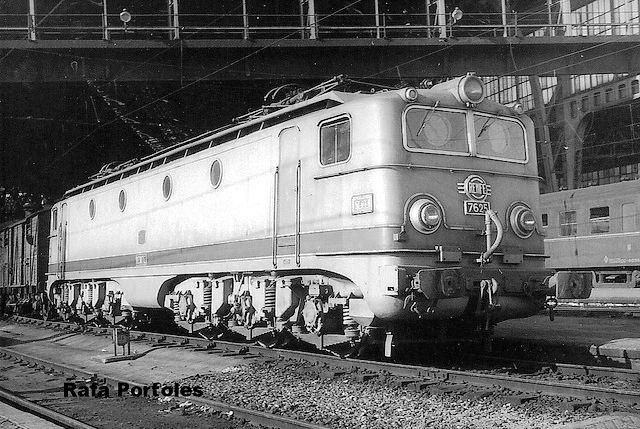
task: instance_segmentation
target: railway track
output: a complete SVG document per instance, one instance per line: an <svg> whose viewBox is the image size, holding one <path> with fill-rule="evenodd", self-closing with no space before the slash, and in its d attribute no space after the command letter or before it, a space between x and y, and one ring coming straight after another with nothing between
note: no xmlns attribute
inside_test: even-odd
<svg viewBox="0 0 640 429"><path fill-rule="evenodd" d="M101 376L93 372L76 367L55 362L0 347L0 359L9 360L21 365L47 372L58 377L60 381L79 380L83 383L94 383L99 386L108 386L113 392L119 384L135 385L135 382L108 376ZM321 426L305 422L297 421L284 417L261 412L208 399L190 397L189 401L195 404L241 420L245 420L254 425L261 425L265 427L283 429L327 429ZM0 388L0 399L64 427L76 429L90 429L94 427L21 397L5 389Z"/></svg>
<svg viewBox="0 0 640 429"><path fill-rule="evenodd" d="M55 411L37 404L31 401L27 400L4 388L0 388L0 401L10 405L15 408L28 412L30 414L37 416L64 428L73 429L94 429L94 427Z"/></svg>
<svg viewBox="0 0 640 429"><path fill-rule="evenodd" d="M498 387L534 395L546 395L589 400L616 401L623 404L640 404L640 390L602 387L581 383L575 380L562 381L528 378L518 375L496 374L431 367L348 359L317 353L265 348L257 345L219 341L214 342L203 338L135 331L130 331L132 342L146 342L157 347L179 347L204 352L214 352L232 355L242 355L246 358L256 357L281 358L313 363L328 368L321 376L328 377L349 373L361 374L360 379L374 378L377 374L389 374L397 378L396 384L415 390L428 389L437 392L460 389L462 385L467 385L490 389ZM557 372L576 378L591 376L640 381L640 372L628 369L556 363L522 362L518 364L546 366ZM45 322L40 320L17 317L12 320L17 322L57 329L64 332L80 332L110 336L112 330L107 328L84 327L58 322Z"/></svg>

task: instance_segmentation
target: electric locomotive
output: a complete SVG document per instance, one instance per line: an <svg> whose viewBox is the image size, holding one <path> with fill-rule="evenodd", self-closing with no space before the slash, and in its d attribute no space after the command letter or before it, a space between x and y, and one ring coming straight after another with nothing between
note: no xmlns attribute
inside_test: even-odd
<svg viewBox="0 0 640 429"><path fill-rule="evenodd" d="M340 91L346 80L340 76L306 91L299 91L238 119L233 125L205 134L141 160L123 165L71 190L53 207L48 282L51 300L78 308L97 308L124 304L139 314L155 314L166 308L179 319L231 326L288 328L296 332L357 334L380 327L391 335L410 332L420 335L483 335L501 320L529 316L554 303L552 297L575 293L574 283L589 284L590 276L580 272L552 278L545 270L533 125L518 106L504 106L485 98L484 82L473 73L426 89L408 88L353 92Z"/></svg>

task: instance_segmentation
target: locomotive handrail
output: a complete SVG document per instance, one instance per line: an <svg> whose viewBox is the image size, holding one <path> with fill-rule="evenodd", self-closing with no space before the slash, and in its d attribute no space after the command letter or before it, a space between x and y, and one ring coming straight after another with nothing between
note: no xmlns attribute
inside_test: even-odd
<svg viewBox="0 0 640 429"><path fill-rule="evenodd" d="M479 174L489 174L497 176L514 177L534 180L539 181L543 180L540 176L534 175L507 172L503 172L492 170L488 170L473 168L445 167L430 165L402 164L379 164L365 167L361 167L348 170L344 170L332 173L314 176L314 180L320 180L362 172L371 170L388 168L425 169L442 170L456 172L471 172Z"/></svg>
<svg viewBox="0 0 640 429"><path fill-rule="evenodd" d="M272 263L274 268L277 268L277 227L278 205L278 196L279 174L279 167L276 166L274 174L274 186L273 209L273 222L272 227L273 231L272 236Z"/></svg>
<svg viewBox="0 0 640 429"><path fill-rule="evenodd" d="M298 160L296 171L296 209L295 220L295 254L296 266L300 268L300 242L301 220L300 216L301 198L300 185L301 187L301 162L302 161Z"/></svg>
<svg viewBox="0 0 640 429"><path fill-rule="evenodd" d="M512 12L464 13L464 20L446 23L441 22L442 15L432 11L394 13L383 11L373 13L338 10L321 13L308 12L292 13L254 13L249 9L239 13L226 13L223 7L216 11L194 13L188 9L187 3L178 8L179 0L174 0L166 12L148 11L153 13L145 13L144 5L139 8L125 24L120 17L121 12L104 1L102 10L85 13L55 13L55 8L44 13L36 13L39 9L35 0L29 10L22 13L0 13L0 21L4 24L0 29L3 36L20 40L26 36L32 41L56 37L57 40L84 38L109 40L114 36L119 39L140 37L135 33L146 32L150 38L174 40L194 38L235 39L263 39L296 38L304 40L315 40L319 38L352 37L382 39L393 37L445 38L449 36L464 37L508 37L517 36L546 37L551 36L620 35L637 34L640 30L633 11L620 10L613 14L606 14L607 22L586 21L578 12L555 12L551 14L546 10L524 13Z"/></svg>
<svg viewBox="0 0 640 429"><path fill-rule="evenodd" d="M477 262L483 264L488 261L500 244L502 240L504 231L501 223L498 217L494 211L489 208L485 213L485 234L486 238L487 250L483 253L481 255ZM497 231L496 240L491 244L492 237L491 222L495 223Z"/></svg>

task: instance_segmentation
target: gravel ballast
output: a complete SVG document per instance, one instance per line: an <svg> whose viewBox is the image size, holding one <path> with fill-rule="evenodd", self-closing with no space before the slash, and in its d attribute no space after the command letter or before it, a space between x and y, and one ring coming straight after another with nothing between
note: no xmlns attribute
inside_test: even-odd
<svg viewBox="0 0 640 429"><path fill-rule="evenodd" d="M193 385L202 386L207 396L214 400L336 428L380 429L393 428L506 428L550 428L602 415L605 407L596 403L573 412L565 411L562 398L541 396L520 405L514 405L507 399L518 393L497 387L472 399L464 399L465 393L480 390L471 386L456 392L443 395L431 394L428 390L418 391L392 386L392 378L383 376L364 382L357 382L353 373L331 378L320 377L324 369L297 362L281 360L237 366L223 372L191 377L186 380ZM615 411L608 407L607 411Z"/></svg>

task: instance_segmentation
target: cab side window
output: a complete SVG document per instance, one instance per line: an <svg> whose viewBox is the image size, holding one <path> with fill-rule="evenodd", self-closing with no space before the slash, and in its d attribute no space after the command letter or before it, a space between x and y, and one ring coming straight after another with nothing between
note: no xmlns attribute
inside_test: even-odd
<svg viewBox="0 0 640 429"><path fill-rule="evenodd" d="M350 155L351 150L350 129L350 122L349 118L341 118L320 125L320 161L322 165L329 165L347 161Z"/></svg>

